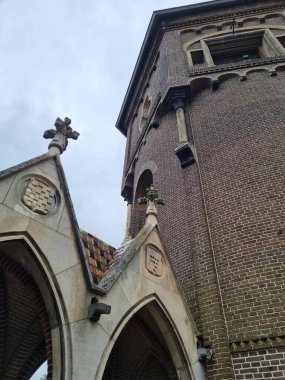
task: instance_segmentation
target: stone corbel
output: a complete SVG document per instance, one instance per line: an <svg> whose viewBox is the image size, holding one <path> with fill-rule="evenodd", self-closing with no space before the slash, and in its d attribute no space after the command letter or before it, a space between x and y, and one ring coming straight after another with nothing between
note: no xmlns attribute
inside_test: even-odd
<svg viewBox="0 0 285 380"><path fill-rule="evenodd" d="M169 108L174 108L176 114L178 134L179 141L178 145L175 150L175 153L179 159L181 164L183 168L192 164L195 162L194 152L194 148L192 144L188 140L186 123L185 114L185 109L187 101L189 94L189 90L188 86L185 86L177 88L172 88L168 93L165 100Z"/></svg>

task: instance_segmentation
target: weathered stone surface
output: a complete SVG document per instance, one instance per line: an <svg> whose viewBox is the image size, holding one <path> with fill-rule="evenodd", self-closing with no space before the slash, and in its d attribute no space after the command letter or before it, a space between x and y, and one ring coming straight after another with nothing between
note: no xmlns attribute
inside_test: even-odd
<svg viewBox="0 0 285 380"><path fill-rule="evenodd" d="M22 197L22 201L25 205L27 207L36 213L45 215L50 213L55 206L55 194L56 190L51 186L45 183L41 180L35 177L31 177L26 188Z"/></svg>
<svg viewBox="0 0 285 380"><path fill-rule="evenodd" d="M72 239L74 238L74 233L73 228L68 211L66 205L63 210L58 228L58 232Z"/></svg>
<svg viewBox="0 0 285 380"><path fill-rule="evenodd" d="M14 176L12 175L6 178L1 180L0 183L0 202L1 204L4 200L14 179Z"/></svg>
<svg viewBox="0 0 285 380"><path fill-rule="evenodd" d="M29 218L3 205L0 205L1 220L0 221L0 229L2 234L10 232L15 232L20 231L18 232L26 231L30 222Z"/></svg>
<svg viewBox="0 0 285 380"><path fill-rule="evenodd" d="M100 324L93 324L88 320L82 320L70 325L72 340L71 339L73 355L73 366L72 379L94 379L104 350L110 338L109 334L102 328Z"/></svg>
<svg viewBox="0 0 285 380"><path fill-rule="evenodd" d="M56 279L60 288L63 301L70 323L78 321L87 318L89 303L89 294L84 278L81 264L78 263L57 274Z"/></svg>
<svg viewBox="0 0 285 380"><path fill-rule="evenodd" d="M5 198L4 203L5 205L30 218L36 220L45 225L56 230L59 224L61 215L64 205L64 195L59 191L60 187L60 182L59 178L53 178L41 170L40 167L29 167L17 174Z"/></svg>
<svg viewBox="0 0 285 380"><path fill-rule="evenodd" d="M44 131L43 137L47 139L52 139L52 140L49 145L49 149L55 148L58 149L60 154L65 150L68 144L68 139L70 138L76 140L77 140L79 136L78 132L72 130L70 126L72 120L66 117L63 121L59 118L56 119L55 124L56 130L52 129Z"/></svg>
<svg viewBox="0 0 285 380"><path fill-rule="evenodd" d="M145 259L146 267L149 272L155 276L161 277L163 273L163 265L162 254L152 246L147 246L146 248Z"/></svg>
<svg viewBox="0 0 285 380"><path fill-rule="evenodd" d="M104 298L100 301L112 306L111 315L102 315L98 323L100 324L109 335L113 335L112 334L120 322L124 314L131 308L131 304L124 290L121 286L120 282L116 282L111 291L106 298Z"/></svg>
<svg viewBox="0 0 285 380"><path fill-rule="evenodd" d="M35 221L31 220L27 231L34 240L42 250L53 269L55 275L66 270L75 265L79 264L80 261L78 251L76 246L74 240L57 233L57 232Z"/></svg>

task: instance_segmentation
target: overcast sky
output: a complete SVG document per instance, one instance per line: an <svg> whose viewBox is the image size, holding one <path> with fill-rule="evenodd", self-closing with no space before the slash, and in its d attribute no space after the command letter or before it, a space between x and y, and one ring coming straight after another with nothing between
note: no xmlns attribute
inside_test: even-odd
<svg viewBox="0 0 285 380"><path fill-rule="evenodd" d="M66 151L62 156L63 163L80 227L117 247L124 237L126 205L120 195L120 190L124 151L125 138L114 126L144 37L152 12L156 10L188 4L193 2L178 0L52 0L0 0L0 95L1 170L43 153L47 150L48 142L42 138L43 131L52 127L57 116L63 118L68 115L72 120L72 127L80 133L79 140L70 142Z"/></svg>
<svg viewBox="0 0 285 380"><path fill-rule="evenodd" d="M52 127L56 117L71 117L72 127L81 134L77 141L71 141L62 157L64 167L80 227L117 247L124 237L126 205L120 195L121 180L124 152L125 138L114 126L152 13L155 10L190 4L198 1L166 0L0 0L0 95L1 170L46 152L49 141L42 139L43 131Z"/></svg>

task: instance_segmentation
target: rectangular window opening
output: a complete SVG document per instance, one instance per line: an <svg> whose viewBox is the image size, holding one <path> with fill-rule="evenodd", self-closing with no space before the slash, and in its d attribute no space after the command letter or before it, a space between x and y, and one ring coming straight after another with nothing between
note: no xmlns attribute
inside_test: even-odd
<svg viewBox="0 0 285 380"><path fill-rule="evenodd" d="M277 38L284 48L285 48L285 35L280 35L282 36L278 36Z"/></svg>
<svg viewBox="0 0 285 380"><path fill-rule="evenodd" d="M191 51L191 56L193 65L198 65L203 64L205 63L203 50L195 50Z"/></svg>
<svg viewBox="0 0 285 380"><path fill-rule="evenodd" d="M222 64L235 63L250 60L262 58L257 48L253 50L243 50L237 53L213 56L213 60L215 65L220 65Z"/></svg>
<svg viewBox="0 0 285 380"><path fill-rule="evenodd" d="M267 56L266 51L264 48L264 43L263 39L264 31L260 32L244 34L239 34L228 36L221 38L210 39L206 41L207 44L214 63L216 65L235 63L258 59L263 58Z"/></svg>

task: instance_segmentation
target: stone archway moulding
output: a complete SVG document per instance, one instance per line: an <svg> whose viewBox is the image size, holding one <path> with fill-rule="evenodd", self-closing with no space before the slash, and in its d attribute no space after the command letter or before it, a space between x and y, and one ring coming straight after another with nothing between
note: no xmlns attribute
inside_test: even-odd
<svg viewBox="0 0 285 380"><path fill-rule="evenodd" d="M196 351L196 347L192 347L193 353L186 349L187 332L189 333L189 325L187 325L184 318L177 326L171 317L171 310L168 310L164 304L156 294L150 294L131 307L114 329L112 334L103 352L94 380L101 380L103 376L110 355L116 341L132 317L140 310L144 307L150 307L149 310L159 325L164 322L164 326L160 326L162 333L166 339L168 349L176 367L177 370L182 369L178 374L180 380L205 380L204 373L199 362L197 362L193 367L193 361L192 354ZM153 307L156 311L156 314L151 310ZM158 312L160 321L159 322L157 316ZM168 323L168 329L166 327ZM191 319L189 318L189 323Z"/></svg>
<svg viewBox="0 0 285 380"><path fill-rule="evenodd" d="M150 170L152 173L153 176L157 171L158 169L156 162L152 160L149 160L142 166L137 175L135 179L134 188L134 194L136 193L137 185L140 178L142 174L145 170Z"/></svg>
<svg viewBox="0 0 285 380"><path fill-rule="evenodd" d="M68 328L66 322L66 312L64 304L61 301L60 290L55 278L54 274L49 266L44 259L44 255L32 240L27 235L23 234L11 235L6 234L4 235L0 235L0 250L3 243L15 242L25 245L31 255L27 260L34 263L33 264L38 270L34 277L32 273L31 275L38 286L47 309L49 315L56 315L57 327L51 328L52 350L52 361L53 365L52 378L54 380L61 380L69 378L72 351L70 345L71 340ZM20 260L17 264L21 265ZM12 256L11 259L16 260Z"/></svg>

